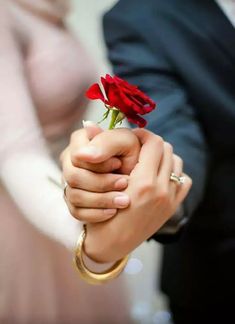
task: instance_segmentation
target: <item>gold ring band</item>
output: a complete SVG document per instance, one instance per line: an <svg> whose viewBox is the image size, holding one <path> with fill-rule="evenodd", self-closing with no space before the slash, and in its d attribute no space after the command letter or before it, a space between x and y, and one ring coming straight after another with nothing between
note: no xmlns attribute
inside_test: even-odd
<svg viewBox="0 0 235 324"><path fill-rule="evenodd" d="M185 181L185 177L183 176L178 176L174 173L172 172L170 176L170 180L175 182L181 185L182 183L183 185Z"/></svg>
<svg viewBox="0 0 235 324"><path fill-rule="evenodd" d="M78 271L81 278L85 281L90 284L97 285L103 284L115 278L119 275L120 275L126 265L128 261L129 256L125 256L125 257L118 261L107 270L104 272L98 273L90 271L85 265L83 259L82 255L83 251L83 247L84 241L86 237L86 227L84 224L84 228L82 232L79 237L75 251L74 260L75 265Z"/></svg>

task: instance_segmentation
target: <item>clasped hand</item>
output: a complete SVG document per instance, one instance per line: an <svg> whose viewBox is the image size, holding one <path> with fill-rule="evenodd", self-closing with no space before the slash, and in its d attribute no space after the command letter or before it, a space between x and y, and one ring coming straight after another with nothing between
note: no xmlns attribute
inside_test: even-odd
<svg viewBox="0 0 235 324"><path fill-rule="evenodd" d="M160 137L144 129L129 130L125 128L103 131L97 126L90 126L73 132L70 143L61 156L64 177L68 185L66 189L66 202L71 214L77 219L87 224L87 236L85 242L85 253L92 259L98 262L109 262L118 260L130 252L160 229L165 222L172 216L189 192L192 182L190 178L185 174L185 183L181 185L169 180L172 172L178 175L183 175L183 160L173 153L173 147Z"/></svg>

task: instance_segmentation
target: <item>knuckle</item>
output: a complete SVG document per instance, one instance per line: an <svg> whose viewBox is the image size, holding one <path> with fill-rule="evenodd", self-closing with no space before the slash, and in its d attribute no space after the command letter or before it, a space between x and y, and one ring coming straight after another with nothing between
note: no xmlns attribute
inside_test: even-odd
<svg viewBox="0 0 235 324"><path fill-rule="evenodd" d="M99 208L103 208L105 209L110 207L111 205L110 199L108 199L105 197L102 199L97 199L96 203L96 207Z"/></svg>
<svg viewBox="0 0 235 324"><path fill-rule="evenodd" d="M177 163L181 166L183 166L183 159L179 156L175 154L174 153L174 158L176 163Z"/></svg>
<svg viewBox="0 0 235 324"><path fill-rule="evenodd" d="M97 194L96 203L96 208L103 209L113 208L114 204L114 198L117 195L112 192L108 192L106 193L101 193Z"/></svg>
<svg viewBox="0 0 235 324"><path fill-rule="evenodd" d="M164 145L165 149L170 152L172 153L173 151L173 147L169 142L165 142Z"/></svg>
<svg viewBox="0 0 235 324"><path fill-rule="evenodd" d="M154 135L154 139L156 143L157 146L163 147L164 143L164 141L162 137L158 135Z"/></svg>
<svg viewBox="0 0 235 324"><path fill-rule="evenodd" d="M69 202L73 205L80 205L81 203L81 196L80 191L76 190L72 190L74 189L70 190L67 190L67 198Z"/></svg>
<svg viewBox="0 0 235 324"><path fill-rule="evenodd" d="M72 133L70 137L70 142L76 141L77 137L80 135L81 131L82 130L77 130L73 132Z"/></svg>
<svg viewBox="0 0 235 324"><path fill-rule="evenodd" d="M67 183L68 183L70 187L76 187L78 184L78 178L76 173L72 170L68 170L64 172L64 177Z"/></svg>
<svg viewBox="0 0 235 324"><path fill-rule="evenodd" d="M76 208L74 212L73 216L80 221L86 221L86 216L85 218L83 213L82 213L80 208Z"/></svg>
<svg viewBox="0 0 235 324"><path fill-rule="evenodd" d="M80 159L80 158L77 154L77 152L73 152L73 150L70 154L71 162L74 167L77 167L86 168L86 164L88 164Z"/></svg>
<svg viewBox="0 0 235 324"><path fill-rule="evenodd" d="M104 181L100 180L97 185L97 190L100 192L104 192L105 190L106 185L105 185Z"/></svg>
<svg viewBox="0 0 235 324"><path fill-rule="evenodd" d="M126 137L125 138L129 140L129 145L131 148L135 148L139 146L139 141L138 139L131 130L127 130L129 131Z"/></svg>
<svg viewBox="0 0 235 324"><path fill-rule="evenodd" d="M104 192L110 188L109 182L108 184L104 179L98 179L100 180L96 183L98 184L98 189L100 192Z"/></svg>
<svg viewBox="0 0 235 324"><path fill-rule="evenodd" d="M71 155L71 161L74 166L80 166L80 161L76 154L72 152Z"/></svg>
<svg viewBox="0 0 235 324"><path fill-rule="evenodd" d="M162 203L168 203L170 200L169 192L167 188L162 187L162 188L159 189L157 193L157 197L158 201L160 201Z"/></svg>
<svg viewBox="0 0 235 324"><path fill-rule="evenodd" d="M68 205L69 211L72 216L76 218L78 217L76 216L77 214L77 208L76 207L72 205Z"/></svg>
<svg viewBox="0 0 235 324"><path fill-rule="evenodd" d="M138 196L149 195L153 193L154 191L155 193L155 186L153 182L149 181L144 181L146 182L142 182L137 188L137 192Z"/></svg>
<svg viewBox="0 0 235 324"><path fill-rule="evenodd" d="M153 136L155 137L155 141L160 145L163 145L164 143L164 141L162 137L158 135Z"/></svg>

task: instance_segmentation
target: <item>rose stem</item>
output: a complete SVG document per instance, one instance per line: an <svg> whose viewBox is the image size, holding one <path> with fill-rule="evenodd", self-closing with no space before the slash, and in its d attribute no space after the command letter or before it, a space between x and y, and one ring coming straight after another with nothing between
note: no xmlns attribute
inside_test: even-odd
<svg viewBox="0 0 235 324"><path fill-rule="evenodd" d="M115 124L117 117L119 113L119 110L115 109L112 109L111 122L110 120L109 128L110 130L115 128Z"/></svg>

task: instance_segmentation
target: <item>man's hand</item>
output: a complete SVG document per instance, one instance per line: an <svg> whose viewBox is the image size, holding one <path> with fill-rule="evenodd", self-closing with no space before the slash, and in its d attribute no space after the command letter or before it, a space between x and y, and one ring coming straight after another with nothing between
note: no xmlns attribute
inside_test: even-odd
<svg viewBox="0 0 235 324"><path fill-rule="evenodd" d="M161 228L162 225L173 215L188 193L192 184L191 179L186 175L182 173L183 162L179 157L173 154L173 148L169 143L165 143L162 138L142 129L134 130L135 135L139 138L142 146L140 153L138 162L129 176L128 186L125 192L129 195L131 202L128 208L119 210L116 216L104 223L92 224L87 224L87 237L85 241L85 250L87 255L92 259L98 262L107 262L116 261L132 251ZM181 185L174 182L170 181L170 176L173 171L176 175L185 175L185 182Z"/></svg>

